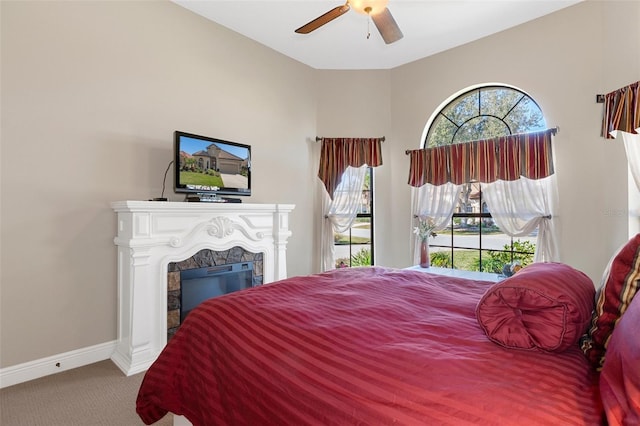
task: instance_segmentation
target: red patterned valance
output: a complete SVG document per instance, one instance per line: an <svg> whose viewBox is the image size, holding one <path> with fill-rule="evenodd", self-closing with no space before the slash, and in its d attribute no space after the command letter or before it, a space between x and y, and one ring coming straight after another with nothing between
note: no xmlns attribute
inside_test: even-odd
<svg viewBox="0 0 640 426"><path fill-rule="evenodd" d="M473 181L488 183L498 180L512 181L518 179L522 176L531 179L541 179L554 173L551 143L551 136L557 129L551 129L541 132L520 134L424 149L408 151L410 162L409 185L419 187L427 183L439 185L449 182L461 184Z"/></svg>
<svg viewBox="0 0 640 426"><path fill-rule="evenodd" d="M329 195L333 200L333 195L334 191L341 181L342 175L348 166L355 167L359 167L365 165L372 167L376 167L382 165L381 138L323 138L322 142L320 162L318 176L324 184Z"/></svg>
<svg viewBox="0 0 640 426"><path fill-rule="evenodd" d="M610 132L618 130L633 134L640 128L640 97L639 93L640 89L640 80L628 86L605 95L604 108L604 112L601 135L609 140L613 138Z"/></svg>

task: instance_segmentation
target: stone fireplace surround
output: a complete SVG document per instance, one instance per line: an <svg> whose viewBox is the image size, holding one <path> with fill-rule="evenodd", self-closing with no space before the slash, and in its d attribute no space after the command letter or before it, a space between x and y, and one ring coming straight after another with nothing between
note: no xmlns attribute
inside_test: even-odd
<svg viewBox="0 0 640 426"><path fill-rule="evenodd" d="M288 226L288 216L295 206L286 204L202 203L135 201L119 201L111 204L117 215L117 235L114 240L118 251L118 311L117 344L111 359L126 375L132 375L146 370L155 360L166 344L167 334L168 269L170 263L183 261L206 249L216 252L226 251L238 246L249 253L262 253L262 282L267 283L286 278L286 243L291 233Z"/></svg>

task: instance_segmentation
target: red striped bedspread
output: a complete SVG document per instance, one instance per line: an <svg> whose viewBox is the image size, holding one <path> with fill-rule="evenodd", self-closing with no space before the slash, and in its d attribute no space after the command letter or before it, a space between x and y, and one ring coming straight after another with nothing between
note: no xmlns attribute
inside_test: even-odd
<svg viewBox="0 0 640 426"><path fill-rule="evenodd" d="M171 412L184 416L197 426L232 425L601 425L602 410L595 376L577 345L560 354L507 349L489 341L476 321L474 308L491 283L390 268L373 267L342 269L315 275L293 278L211 299L193 310L144 377L137 400L137 413L149 425Z"/></svg>

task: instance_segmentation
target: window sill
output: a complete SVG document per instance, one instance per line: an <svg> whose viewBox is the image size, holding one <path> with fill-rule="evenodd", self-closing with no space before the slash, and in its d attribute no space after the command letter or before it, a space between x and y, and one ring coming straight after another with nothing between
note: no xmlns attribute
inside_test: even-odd
<svg viewBox="0 0 640 426"><path fill-rule="evenodd" d="M468 279L477 280L496 282L503 280L505 277L499 274L474 271L468 271L448 268L436 267L422 268L417 265L406 269L446 276L456 277Z"/></svg>

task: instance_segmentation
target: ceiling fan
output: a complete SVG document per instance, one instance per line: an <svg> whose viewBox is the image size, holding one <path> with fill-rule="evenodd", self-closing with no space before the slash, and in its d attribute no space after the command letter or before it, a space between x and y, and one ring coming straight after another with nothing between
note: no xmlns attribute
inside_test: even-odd
<svg viewBox="0 0 640 426"><path fill-rule="evenodd" d="M401 39L403 35L391 13L387 7L388 0L346 0L345 4L334 8L295 30L296 33L303 34L307 34L313 31L346 13L352 8L358 12L367 15L371 18L386 44L391 44Z"/></svg>

